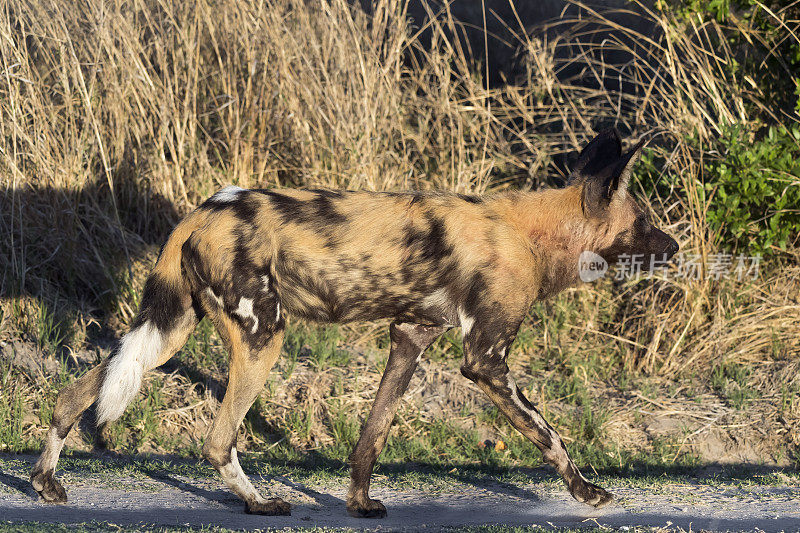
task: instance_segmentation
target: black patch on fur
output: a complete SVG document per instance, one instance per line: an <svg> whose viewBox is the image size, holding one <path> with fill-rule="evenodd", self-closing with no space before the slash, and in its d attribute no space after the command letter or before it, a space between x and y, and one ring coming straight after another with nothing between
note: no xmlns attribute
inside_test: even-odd
<svg viewBox="0 0 800 533"><path fill-rule="evenodd" d="M344 194L338 191L320 190L315 190L315 197L309 200L300 200L269 190L259 190L257 191L268 196L272 205L284 223L292 223L310 226L317 232L325 236L327 246L331 248L337 247L338 243L336 227L347 223L348 219L337 210L335 204Z"/></svg>
<svg viewBox="0 0 800 533"><path fill-rule="evenodd" d="M232 202L224 202L213 200L213 197L208 199L200 205L198 209L209 210L207 211L217 212L229 208Z"/></svg>
<svg viewBox="0 0 800 533"><path fill-rule="evenodd" d="M241 221L247 223L254 223L258 210L258 205L255 199L243 193L242 192L234 202L230 203L230 206L237 218Z"/></svg>
<svg viewBox="0 0 800 533"><path fill-rule="evenodd" d="M313 192L321 196L328 197L326 198L336 199L344 197L343 191L334 190L330 189L310 189L310 192Z"/></svg>
<svg viewBox="0 0 800 533"><path fill-rule="evenodd" d="M308 214L308 218L315 216L327 224L342 224L347 222L347 218L336 210L333 199L326 195L320 195L311 201L313 213Z"/></svg>
<svg viewBox="0 0 800 533"><path fill-rule="evenodd" d="M493 327L487 327L476 324L464 341L465 362L460 368L462 375L473 381L483 381L494 385L509 373L509 368L506 362L506 356L503 355L513 341L513 336L505 341L498 350L491 349L497 341L504 338L497 332L503 329L498 323Z"/></svg>
<svg viewBox="0 0 800 533"><path fill-rule="evenodd" d="M515 386L516 390L517 388L517 395L520 401L524 406L526 409L538 412L531 402L525 397L516 385Z"/></svg>
<svg viewBox="0 0 800 533"><path fill-rule="evenodd" d="M465 364L460 367L460 371L462 375L471 381L476 382L481 378L481 376L472 365L467 365Z"/></svg>
<svg viewBox="0 0 800 533"><path fill-rule="evenodd" d="M458 193L457 197L469 203L475 204L479 204L483 203L483 199L480 197L475 195L459 194Z"/></svg>
<svg viewBox="0 0 800 533"><path fill-rule="evenodd" d="M613 128L609 128L600 132L581 152L577 161L574 166L570 176L570 182L576 179L584 177L597 177L597 174L608 168L620 159L621 153L621 140L617 131Z"/></svg>
<svg viewBox="0 0 800 533"><path fill-rule="evenodd" d="M423 247L423 258L437 262L443 258L451 254L453 250L452 246L447 244L446 238L446 232L444 222L441 218L430 215L429 218L430 229Z"/></svg>
<svg viewBox="0 0 800 533"><path fill-rule="evenodd" d="M205 268L206 264L195 247L191 244L191 240L187 240L182 246L181 257L181 266L183 274L189 282L193 293L204 287L209 285L209 275ZM216 289L212 287L215 293L219 294Z"/></svg>
<svg viewBox="0 0 800 533"><path fill-rule="evenodd" d="M233 212L234 216L242 222L251 223L255 220L258 208L258 204L248 190L243 190L237 193L237 197L233 200L225 201L216 201L213 196L204 202L199 208L213 212L217 212L229 210Z"/></svg>
<svg viewBox="0 0 800 533"><path fill-rule="evenodd" d="M258 281L253 277L258 266L251 260L249 252L250 246L248 237L245 233L245 229L240 227L235 230L235 235L236 241L234 249L234 258L231 265L230 272L230 285L233 291L246 295L258 290Z"/></svg>
<svg viewBox="0 0 800 533"><path fill-rule="evenodd" d="M153 322L156 327L162 332L169 331L184 312L181 295L176 289L158 274L154 273L147 279L142 296L139 312L133 323L133 328L139 327L148 320Z"/></svg>
<svg viewBox="0 0 800 533"><path fill-rule="evenodd" d="M292 310L302 318L319 322L338 321L341 310L340 302L336 299L337 293L329 286L327 281L311 270L305 262L290 256L284 249L279 249L276 259L275 266L276 277L282 280L281 286L305 291L316 296L324 305L319 308L311 307Z"/></svg>
<svg viewBox="0 0 800 533"><path fill-rule="evenodd" d="M283 328L284 322L282 316L276 317L279 299L275 291L274 278L270 275L270 262L256 263L251 257L252 242L257 232L253 226L243 224L234 231L235 238L234 257L231 263L226 287L219 292L213 288L223 299L225 313L238 323L242 329L244 340L252 350L251 357L258 359L258 352L265 347L275 332ZM257 320L257 324L251 317L243 317L235 312L242 298L252 299L253 313ZM264 290L264 275L271 281L269 291ZM254 333L252 329L257 325Z"/></svg>
<svg viewBox="0 0 800 533"><path fill-rule="evenodd" d="M299 216L303 202L288 196L268 190L259 190L257 191L268 196L272 206L279 214L284 221L293 221Z"/></svg>
<svg viewBox="0 0 800 533"><path fill-rule="evenodd" d="M630 231L625 230L617 235L616 234L614 241L607 247L597 251L597 253L611 265L616 264L620 255L633 253L634 247L629 242Z"/></svg>
<svg viewBox="0 0 800 533"><path fill-rule="evenodd" d="M56 427L57 435L59 439L65 439L70 431L74 424L64 424L61 420L54 417L52 425Z"/></svg>
<svg viewBox="0 0 800 533"><path fill-rule="evenodd" d="M408 225L405 230L402 244L411 251L415 251L418 260L432 263L432 266L437 265L444 259L453 253L453 245L448 243L444 221L431 213L427 213L426 217L429 227L424 229L413 225Z"/></svg>
<svg viewBox="0 0 800 533"><path fill-rule="evenodd" d="M488 303L484 301L485 296L487 293L488 286L483 275L479 272L475 272L472 276L466 287L466 294L464 302L464 307L468 313L476 313L483 306Z"/></svg>
<svg viewBox="0 0 800 533"><path fill-rule="evenodd" d="M203 308L199 299L196 294L192 294L192 307L197 317L198 322L204 318L206 314Z"/></svg>
<svg viewBox="0 0 800 533"><path fill-rule="evenodd" d="M443 219L430 212L423 213L425 222L414 224L410 223L405 226L401 236L391 244L404 248L404 256L395 275L397 283L407 286L409 296L415 301L438 289L459 285L458 280L461 275L456 258L453 255L455 247L449 240ZM425 317L410 314L397 317L409 321ZM454 294L460 291L454 290Z"/></svg>
<svg viewBox="0 0 800 533"><path fill-rule="evenodd" d="M677 242L667 234L651 225L643 214L636 218L631 228L623 231L615 237L614 241L606 248L597 251L598 254L611 264L615 264L621 254L632 255L637 254L642 255L642 267L645 271L650 268L652 255L661 260L665 254L669 258L677 252L678 248Z"/></svg>

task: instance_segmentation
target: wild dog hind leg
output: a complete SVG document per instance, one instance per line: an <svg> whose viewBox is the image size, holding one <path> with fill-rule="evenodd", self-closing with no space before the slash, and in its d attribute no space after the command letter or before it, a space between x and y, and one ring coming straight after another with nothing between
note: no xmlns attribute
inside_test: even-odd
<svg viewBox="0 0 800 533"><path fill-rule="evenodd" d="M107 364L105 360L60 392L57 399L51 426L48 432L45 447L30 475L31 482L35 489L45 501L53 503L63 503L67 501L67 496L63 487L54 476L55 469L64 443L69 432L82 413L92 405L98 396Z"/></svg>
<svg viewBox="0 0 800 533"><path fill-rule="evenodd" d="M516 428L540 449L546 462L552 465L562 477L571 494L577 501L597 507L601 507L612 501L613 495L585 479L568 453L562 440L558 434L525 397L511 376L506 361L507 352L515 337L516 327L510 329L499 324L495 327L475 328L466 335L464 341L465 361L461 369L463 375L478 385L507 417ZM503 334L489 332L503 331Z"/></svg>
<svg viewBox="0 0 800 533"><path fill-rule="evenodd" d="M231 313L226 312L211 290L202 293L201 301L209 316L230 352L230 364L228 384L224 398L202 450L203 456L215 467L228 487L245 502L246 513L269 515L290 515L290 505L279 498L264 499L242 470L237 457L236 444L238 429L251 406L262 389L271 369L280 355L284 334L284 323L278 310L259 315L241 312L241 304ZM277 307L277 300L270 294L261 297L273 299L272 306ZM244 305L249 310L251 305Z"/></svg>
<svg viewBox="0 0 800 533"><path fill-rule="evenodd" d="M370 499L368 495L371 475L376 461L386 442L389 430L401 398L406 389L424 351L447 328L423 326L405 323L393 323L390 327L391 347L388 361L374 402L359 439L349 459L351 466L351 482L347 499L347 511L352 517L381 518L386 516L386 509L380 501Z"/></svg>
<svg viewBox="0 0 800 533"><path fill-rule="evenodd" d="M199 320L189 291L181 272L180 264L182 244L204 219L203 213L198 211L184 219L174 230L164 246L154 269L145 284L138 313L131 329L121 340L111 356L61 392L57 400L45 449L31 472L31 483L47 502L66 502L66 493L53 476L59 455L69 430L88 407L97 400L97 424L117 419L137 394L145 372L166 362L185 342Z"/></svg>
<svg viewBox="0 0 800 533"><path fill-rule="evenodd" d="M236 449L236 441L238 429L247 412L263 387L270 369L279 356L283 339L283 330L275 333L266 348L258 352L250 352L239 347L237 341L233 342L228 386L220 409L203 446L203 454L220 474L227 486L245 502L246 513L270 515L290 515L290 505L279 498L264 499L249 480L239 464Z"/></svg>
<svg viewBox="0 0 800 533"><path fill-rule="evenodd" d="M98 405L98 423L113 419L120 415L133 395L125 393L123 399L117 389L119 385L115 379L116 375L109 371L109 367L121 368L138 376L131 388L134 395L138 391L141 376L147 371L166 362L182 346L197 323L197 316L190 306L165 329L146 321L135 325L122 339L112 355L61 391L58 396L44 449L30 475L31 483L45 501L53 503L67 502L66 492L54 476L55 468L68 433L81 416L98 398L103 390L113 401L116 397L115 413L111 417L103 419L103 413Z"/></svg>

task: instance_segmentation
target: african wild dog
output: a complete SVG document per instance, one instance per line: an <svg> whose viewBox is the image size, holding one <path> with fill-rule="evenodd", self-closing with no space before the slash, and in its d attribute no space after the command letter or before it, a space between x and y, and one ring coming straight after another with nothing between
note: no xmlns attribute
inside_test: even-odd
<svg viewBox="0 0 800 533"><path fill-rule="evenodd" d="M320 322L391 319L389 359L376 398L352 455L347 511L356 517L384 517L385 506L367 496L373 467L385 443L397 406L425 349L447 328L462 327L465 359L460 371L483 390L521 433L531 440L561 475L574 499L598 507L610 503L613 495L583 478L556 432L523 395L508 372L507 351L531 304L578 283L578 257L588 249L613 263L620 254L674 254L679 246L672 238L652 226L626 189L641 143L623 155L618 134L610 129L597 136L581 153L566 187L536 192L501 192L481 197L441 193L379 193L324 190L248 190L226 186L189 215L172 232L144 289L139 314L113 354L59 394L44 451L31 473L32 484L47 502L65 502L67 493L53 475L64 438L83 412L97 399L97 423L116 420L139 391L143 373L166 362L182 346L202 316L209 316L230 352L229 382L223 403L203 446L203 455L215 466L230 489L246 502L246 512L271 515L288 514L291 506L279 498L263 499L239 466L235 444L238 427L263 385L282 348L285 314Z"/></svg>

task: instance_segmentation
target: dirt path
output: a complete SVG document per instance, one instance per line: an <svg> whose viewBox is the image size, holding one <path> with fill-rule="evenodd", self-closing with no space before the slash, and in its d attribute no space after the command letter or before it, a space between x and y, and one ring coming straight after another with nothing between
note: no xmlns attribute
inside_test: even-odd
<svg viewBox="0 0 800 533"><path fill-rule="evenodd" d="M293 506L292 517L264 517L245 514L241 503L214 478L197 479L171 474L150 478L116 477L83 481L72 479L67 488L70 501L64 505L47 505L36 498L21 469L14 468L0 474L0 520L75 523L97 521L123 525L215 525L230 528L304 527L377 528L384 530L418 530L435 531L446 527L491 524L574 527L607 526L617 529L635 525L718 531L800 531L800 487L791 486L724 484L709 479L693 484L658 481L647 487L637 483L610 486L619 499L606 509L596 510L573 501L561 487L546 483L515 487L499 483L448 485L445 490L397 490L380 481L374 484L373 494L387 505L389 516L380 522L349 518L344 511L344 483L314 486L299 484L286 479L254 480L261 491L286 498Z"/></svg>

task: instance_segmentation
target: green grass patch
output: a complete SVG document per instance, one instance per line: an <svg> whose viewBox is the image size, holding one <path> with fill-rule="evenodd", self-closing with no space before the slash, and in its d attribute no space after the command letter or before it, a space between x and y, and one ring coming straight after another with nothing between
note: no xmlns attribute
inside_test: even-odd
<svg viewBox="0 0 800 533"><path fill-rule="evenodd" d="M710 381L711 385L716 392L721 396L733 407L740 410L744 408L749 401L757 397L757 392L749 387L749 380L752 370L746 366L732 362L725 362L714 366L711 372Z"/></svg>

